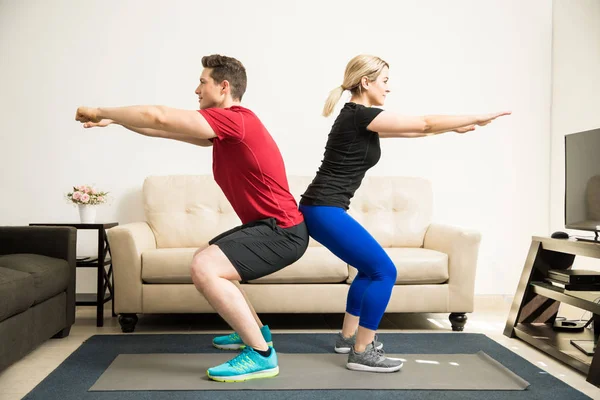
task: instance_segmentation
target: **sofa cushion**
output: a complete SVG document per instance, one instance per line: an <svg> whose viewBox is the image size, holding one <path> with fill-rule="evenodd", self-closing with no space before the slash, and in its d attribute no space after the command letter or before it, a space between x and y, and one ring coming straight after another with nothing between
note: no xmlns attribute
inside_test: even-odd
<svg viewBox="0 0 600 400"><path fill-rule="evenodd" d="M209 240L241 223L219 186L215 182L212 175L175 175L171 176L150 176L144 181L143 192L146 219L155 236L157 248L188 248L205 246ZM424 236L431 219L433 198L431 185L428 180L414 177L369 177L365 178L352 200L349 213L356 219L385 247L422 247ZM290 192L298 202L313 178L312 176L288 176ZM310 241L309 247L322 247L317 241Z"/></svg>
<svg viewBox="0 0 600 400"><path fill-rule="evenodd" d="M386 248L384 249L394 263L397 269L397 285L408 284L441 284L447 282L449 277L448 268L448 258L447 254L433 250L418 248ZM348 283L352 282L358 272L355 268L350 267Z"/></svg>
<svg viewBox="0 0 600 400"><path fill-rule="evenodd" d="M143 194L146 219L156 237L156 248L189 248L206 246L211 239L225 231L241 224L231 205L211 175L181 175L179 176L152 176L145 179L143 187Z"/></svg>
<svg viewBox="0 0 600 400"><path fill-rule="evenodd" d="M302 258L295 263L270 275L248 282L253 283L342 283L348 278L348 265L336 257L324 247L314 247L308 249ZM187 284L192 283L190 272L191 261L196 248L183 248L179 249L160 249L145 251L142 255L142 282L153 284Z"/></svg>
<svg viewBox="0 0 600 400"><path fill-rule="evenodd" d="M425 179L413 177L369 177L363 181L352 200L348 213L354 218L385 248L391 248L422 247L426 231L431 222L433 196L430 182Z"/></svg>
<svg viewBox="0 0 600 400"><path fill-rule="evenodd" d="M26 310L33 305L34 299L34 280L31 274L0 266L0 321L3 321L10 317Z"/></svg>
<svg viewBox="0 0 600 400"><path fill-rule="evenodd" d="M190 267L193 256L197 248L169 248L165 249L147 250L142 253L142 280L144 283L171 284L189 284L193 283L191 278Z"/></svg>
<svg viewBox="0 0 600 400"><path fill-rule="evenodd" d="M35 254L11 254L0 257L0 266L27 273L32 275L35 290L34 297L34 304L38 304L66 290L69 282L69 273L70 267L66 260Z"/></svg>

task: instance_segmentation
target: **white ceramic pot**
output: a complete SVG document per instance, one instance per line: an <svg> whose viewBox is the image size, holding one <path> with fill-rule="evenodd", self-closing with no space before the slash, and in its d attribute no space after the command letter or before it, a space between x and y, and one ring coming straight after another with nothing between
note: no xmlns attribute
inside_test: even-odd
<svg viewBox="0 0 600 400"><path fill-rule="evenodd" d="M92 205L78 204L80 219L81 223L85 223L90 224L95 223L96 213L96 206Z"/></svg>

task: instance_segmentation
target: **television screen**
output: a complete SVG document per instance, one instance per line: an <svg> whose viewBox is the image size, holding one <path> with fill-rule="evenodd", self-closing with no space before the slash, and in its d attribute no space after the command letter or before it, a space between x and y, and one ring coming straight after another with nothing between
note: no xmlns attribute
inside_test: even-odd
<svg viewBox="0 0 600 400"><path fill-rule="evenodd" d="M565 136L565 228L600 232L600 129L593 130L570 134Z"/></svg>

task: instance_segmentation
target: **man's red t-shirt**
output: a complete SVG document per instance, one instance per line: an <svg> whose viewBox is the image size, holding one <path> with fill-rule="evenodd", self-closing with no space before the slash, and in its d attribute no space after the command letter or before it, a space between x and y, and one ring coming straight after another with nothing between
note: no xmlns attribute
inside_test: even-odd
<svg viewBox="0 0 600 400"><path fill-rule="evenodd" d="M229 108L211 108L199 110L200 114L205 118L217 136L213 141L213 172L215 180L222 190L243 224L250 222L271 217L276 219L278 225L284 229L303 222L303 216L299 211L295 200L289 189L284 162L279 149L274 140L257 116L250 110L240 106L233 106Z"/></svg>

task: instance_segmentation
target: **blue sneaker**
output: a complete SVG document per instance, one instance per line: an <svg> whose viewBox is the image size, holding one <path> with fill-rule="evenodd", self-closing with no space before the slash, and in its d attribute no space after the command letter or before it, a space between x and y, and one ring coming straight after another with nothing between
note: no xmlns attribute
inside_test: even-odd
<svg viewBox="0 0 600 400"><path fill-rule="evenodd" d="M224 350L237 350L242 349L246 347L242 340L237 332L230 334L230 335L215 337L212 342L214 347ZM261 332L268 346L273 346L272 338L271 333L269 327L266 325L261 328Z"/></svg>
<svg viewBox="0 0 600 400"><path fill-rule="evenodd" d="M241 382L253 379L268 378L277 376L279 374L278 359L274 348L270 347L272 353L267 357L262 356L251 347L245 347L242 352L230 361L207 370L207 375L210 379L221 382Z"/></svg>

